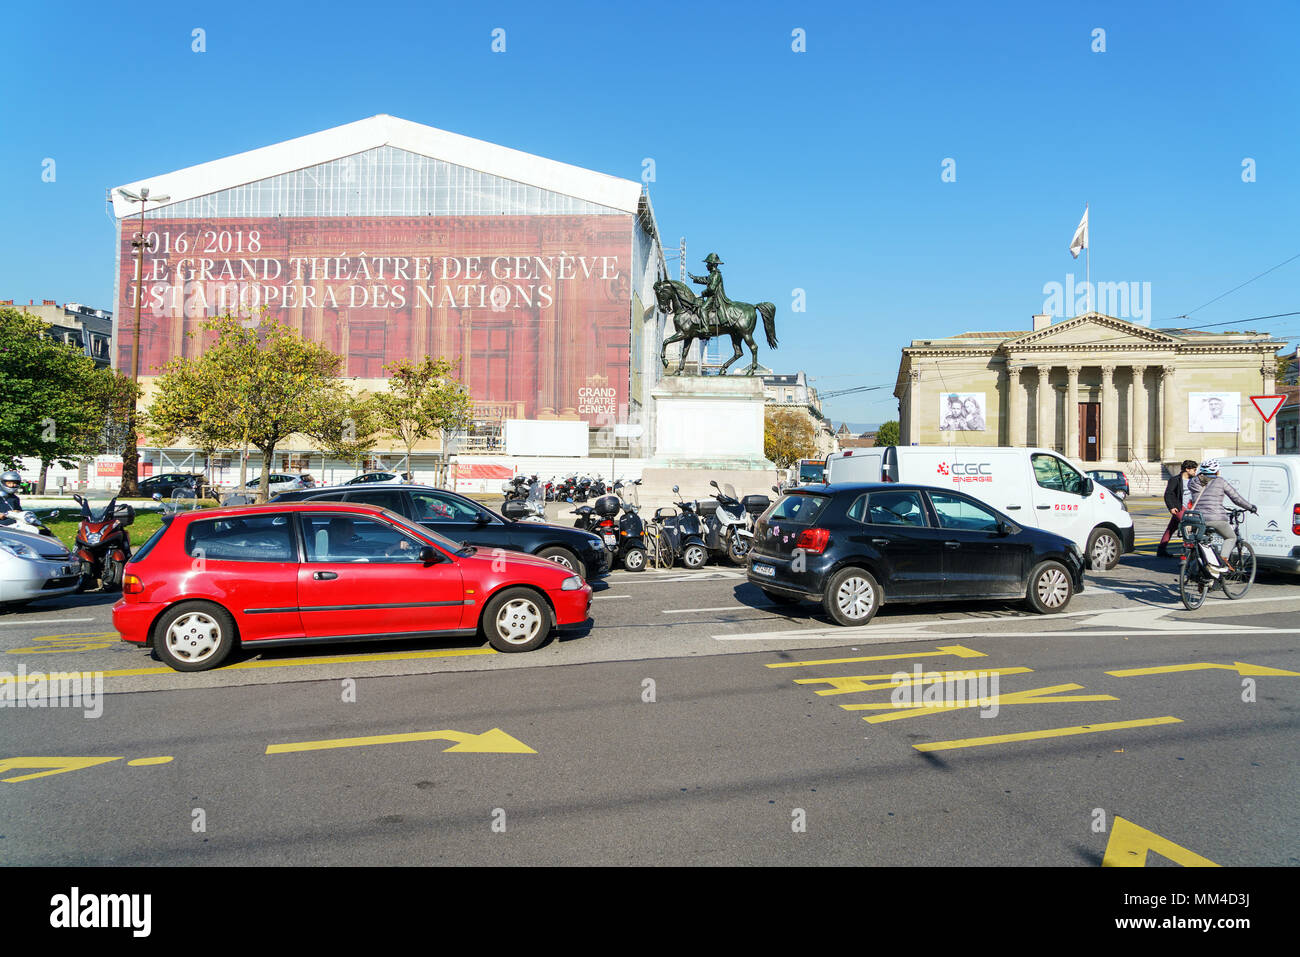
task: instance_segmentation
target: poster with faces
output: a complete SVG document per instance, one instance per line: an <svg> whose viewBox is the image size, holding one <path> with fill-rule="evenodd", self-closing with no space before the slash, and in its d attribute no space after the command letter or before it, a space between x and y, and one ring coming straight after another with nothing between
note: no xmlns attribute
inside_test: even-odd
<svg viewBox="0 0 1300 957"><path fill-rule="evenodd" d="M943 393L939 399L940 431L986 431L985 403L985 393Z"/></svg>
<svg viewBox="0 0 1300 957"><path fill-rule="evenodd" d="M1239 423L1241 394L1237 392L1191 392L1188 397L1188 431L1194 433L1239 433Z"/></svg>

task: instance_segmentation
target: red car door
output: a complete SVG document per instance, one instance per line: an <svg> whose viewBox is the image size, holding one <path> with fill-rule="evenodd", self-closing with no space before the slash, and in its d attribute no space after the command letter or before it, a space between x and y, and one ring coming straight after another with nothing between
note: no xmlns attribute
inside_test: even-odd
<svg viewBox="0 0 1300 957"><path fill-rule="evenodd" d="M414 635L460 629L465 606L461 572L457 563L438 552L441 560L428 566L419 558L423 543L382 518L343 511L324 513L299 513L305 548L305 561L298 569L298 604L305 636L316 638Z"/></svg>

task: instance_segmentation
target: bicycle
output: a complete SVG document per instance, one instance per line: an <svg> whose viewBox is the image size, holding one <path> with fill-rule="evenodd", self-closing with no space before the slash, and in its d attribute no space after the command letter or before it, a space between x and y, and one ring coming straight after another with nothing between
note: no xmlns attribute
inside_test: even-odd
<svg viewBox="0 0 1300 957"><path fill-rule="evenodd" d="M1245 596L1253 583L1256 573L1256 558L1253 548L1239 529L1245 512L1241 510L1230 510L1227 515L1237 537L1232 553L1225 559L1229 568L1216 575L1210 574L1203 559L1201 545L1217 550L1222 541L1217 534L1210 533L1200 512L1190 511L1183 515L1179 526L1183 541L1183 554L1179 574L1179 591L1182 602L1189 611L1201 607L1208 591L1218 586L1231 601Z"/></svg>

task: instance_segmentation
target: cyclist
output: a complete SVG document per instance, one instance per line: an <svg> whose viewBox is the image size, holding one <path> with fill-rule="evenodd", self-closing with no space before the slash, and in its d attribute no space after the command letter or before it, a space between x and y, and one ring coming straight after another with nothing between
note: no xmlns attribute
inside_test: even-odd
<svg viewBox="0 0 1300 957"><path fill-rule="evenodd" d="M1219 476L1220 465L1217 458L1211 458L1202 462L1196 475L1187 484L1192 497L1189 506L1203 515L1207 529L1215 531L1224 539L1218 567L1211 571L1219 571L1226 567L1231 570L1226 557L1231 555L1236 542L1236 536L1223 503L1225 495L1238 507L1258 514L1257 507L1240 497L1228 482Z"/></svg>

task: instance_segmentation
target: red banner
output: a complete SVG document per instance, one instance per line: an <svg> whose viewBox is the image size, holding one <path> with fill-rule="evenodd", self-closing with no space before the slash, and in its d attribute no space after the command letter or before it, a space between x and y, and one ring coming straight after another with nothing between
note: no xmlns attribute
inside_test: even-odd
<svg viewBox="0 0 1300 957"><path fill-rule="evenodd" d="M343 376L381 379L385 363L429 355L460 359L459 374L477 401L501 404L501 418L583 418L595 425L626 414L631 318L631 216L586 216L412 217L173 220L149 220L140 326L140 375L157 375L172 357L200 355L205 343L196 333L207 318L229 311L257 323L260 309L345 358ZM132 223L123 221L117 347L120 367L130 372L137 290Z"/></svg>

